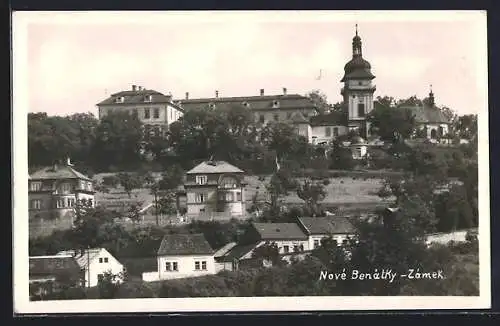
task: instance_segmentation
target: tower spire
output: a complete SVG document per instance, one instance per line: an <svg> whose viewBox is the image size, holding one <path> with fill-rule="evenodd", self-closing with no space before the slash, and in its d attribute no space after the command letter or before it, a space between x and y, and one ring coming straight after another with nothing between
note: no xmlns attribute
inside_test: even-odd
<svg viewBox="0 0 500 326"><path fill-rule="evenodd" d="M358 36L358 25L356 22L355 27L355 35Z"/></svg>
<svg viewBox="0 0 500 326"><path fill-rule="evenodd" d="M360 36L358 34L358 25L356 22L355 27L355 35L353 39L352 45L353 49L353 57L358 57L362 56L362 44Z"/></svg>
<svg viewBox="0 0 500 326"><path fill-rule="evenodd" d="M435 101L434 94L432 90L432 84L430 84L429 102L430 106L434 106L435 105Z"/></svg>

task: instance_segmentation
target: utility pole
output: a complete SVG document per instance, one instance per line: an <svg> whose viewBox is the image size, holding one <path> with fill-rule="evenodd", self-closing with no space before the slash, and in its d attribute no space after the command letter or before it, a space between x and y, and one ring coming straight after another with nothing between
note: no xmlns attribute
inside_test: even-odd
<svg viewBox="0 0 500 326"><path fill-rule="evenodd" d="M87 253L87 271L88 281L87 279L88 288L90 288L90 258L89 254L90 250L90 246L88 246Z"/></svg>

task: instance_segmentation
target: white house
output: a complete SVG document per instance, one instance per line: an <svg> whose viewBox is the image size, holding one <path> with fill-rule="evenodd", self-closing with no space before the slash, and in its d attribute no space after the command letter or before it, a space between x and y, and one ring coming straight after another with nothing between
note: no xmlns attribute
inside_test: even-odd
<svg viewBox="0 0 500 326"><path fill-rule="evenodd" d="M98 282L104 275L107 272L117 276L115 282L123 282L124 266L112 255L104 248L95 248L81 251L77 250L60 251L57 255L67 256L70 255L74 257L80 268L85 274L85 286L90 287L98 286Z"/></svg>
<svg viewBox="0 0 500 326"><path fill-rule="evenodd" d="M354 227L346 217L340 217L332 216L330 217L302 217L298 218L298 225L308 237L308 247L312 250L320 246L322 238L331 237L337 242L338 246L344 245L348 238L353 236L355 233Z"/></svg>
<svg viewBox="0 0 500 326"><path fill-rule="evenodd" d="M143 281L163 280L194 277L213 274L216 274L214 255L214 251L206 240L203 234L170 234L164 236L157 254L157 263L158 271L153 273L143 273Z"/></svg>

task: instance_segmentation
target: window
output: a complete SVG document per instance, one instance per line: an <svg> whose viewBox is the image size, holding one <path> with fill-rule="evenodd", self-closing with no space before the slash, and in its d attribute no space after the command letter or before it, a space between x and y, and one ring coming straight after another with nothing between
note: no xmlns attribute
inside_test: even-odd
<svg viewBox="0 0 500 326"><path fill-rule="evenodd" d="M152 100L152 95L146 95L144 99L146 103L147 102L151 102Z"/></svg>
<svg viewBox="0 0 500 326"><path fill-rule="evenodd" d="M97 275L98 279L98 283L99 282L103 281L104 277L104 274L99 274Z"/></svg>
<svg viewBox="0 0 500 326"><path fill-rule="evenodd" d="M277 101L273 101L273 107L275 108L279 106L279 102Z"/></svg>
<svg viewBox="0 0 500 326"><path fill-rule="evenodd" d="M326 137L330 137L331 135L331 128L329 127L325 127L325 135Z"/></svg>
<svg viewBox="0 0 500 326"><path fill-rule="evenodd" d="M104 263L108 263L108 257L105 257L104 259Z"/></svg>
<svg viewBox="0 0 500 326"><path fill-rule="evenodd" d="M431 137L432 139L436 139L437 137L437 133L436 129L432 129L431 132Z"/></svg>
<svg viewBox="0 0 500 326"><path fill-rule="evenodd" d="M92 199L88 199L87 201L87 205L90 207L93 207L93 200Z"/></svg>
<svg viewBox="0 0 500 326"><path fill-rule="evenodd" d="M347 245L347 241L348 243L347 239L345 239L342 241L342 245L345 245L343 246Z"/></svg>
<svg viewBox="0 0 500 326"><path fill-rule="evenodd" d="M68 183L63 183L61 186L61 192L66 193L71 192L72 185Z"/></svg>
<svg viewBox="0 0 500 326"><path fill-rule="evenodd" d="M205 194L196 194L196 202L199 203L204 203L206 199L205 196Z"/></svg>
<svg viewBox="0 0 500 326"><path fill-rule="evenodd" d="M358 103L358 116L360 117L364 117L365 115L365 104L363 103Z"/></svg>
<svg viewBox="0 0 500 326"><path fill-rule="evenodd" d="M320 247L320 241L318 240L314 240L314 244L313 248L317 248Z"/></svg>
<svg viewBox="0 0 500 326"><path fill-rule="evenodd" d="M35 200L32 200L31 203L31 208L34 209L41 209L41 200L37 200L39 199Z"/></svg>
<svg viewBox="0 0 500 326"><path fill-rule="evenodd" d="M56 204L56 208L64 208L65 206L65 200L63 199L57 199Z"/></svg>
<svg viewBox="0 0 500 326"><path fill-rule="evenodd" d="M196 183L199 185L203 185L207 183L207 176L203 175L201 176L196 176Z"/></svg>
<svg viewBox="0 0 500 326"><path fill-rule="evenodd" d="M439 126L438 131L438 136L441 137L444 135L444 128L441 126Z"/></svg>
<svg viewBox="0 0 500 326"><path fill-rule="evenodd" d="M103 263L103 258L99 258L99 263Z"/></svg>
<svg viewBox="0 0 500 326"><path fill-rule="evenodd" d="M33 191L40 191L41 189L42 183L40 182L32 182L30 185L30 190Z"/></svg>
<svg viewBox="0 0 500 326"><path fill-rule="evenodd" d="M75 199L73 198L68 198L67 201L68 202L67 206L70 207L74 207L75 205Z"/></svg>
<svg viewBox="0 0 500 326"><path fill-rule="evenodd" d="M304 247L301 243L301 245L299 245L299 249L301 252L304 251Z"/></svg>
<svg viewBox="0 0 500 326"><path fill-rule="evenodd" d="M248 102L244 102L241 104L245 107L248 107L249 106Z"/></svg>
<svg viewBox="0 0 500 326"><path fill-rule="evenodd" d="M153 115L154 119L158 119L160 114L159 113L159 108L154 108Z"/></svg>
<svg viewBox="0 0 500 326"><path fill-rule="evenodd" d="M176 262L166 262L166 269L164 270L169 271L178 271L178 263Z"/></svg>
<svg viewBox="0 0 500 326"><path fill-rule="evenodd" d="M236 192L236 201L242 201L242 193L240 192Z"/></svg>
<svg viewBox="0 0 500 326"><path fill-rule="evenodd" d="M298 245L294 245L294 252L299 252L299 246Z"/></svg>
<svg viewBox="0 0 500 326"><path fill-rule="evenodd" d="M214 109L215 108L215 104L214 103L210 103L209 106L210 109Z"/></svg>
<svg viewBox="0 0 500 326"><path fill-rule="evenodd" d="M124 97L117 97L116 100L117 103L123 103L124 101Z"/></svg>
<svg viewBox="0 0 500 326"><path fill-rule="evenodd" d="M222 187L227 189L230 188L236 188L238 184L237 180L235 178L231 177L224 177L221 182Z"/></svg>
<svg viewBox="0 0 500 326"><path fill-rule="evenodd" d="M229 192L225 194L225 198L226 202L232 202L233 200L233 193Z"/></svg>
<svg viewBox="0 0 500 326"><path fill-rule="evenodd" d="M144 119L150 119L150 109L144 109Z"/></svg>
<svg viewBox="0 0 500 326"><path fill-rule="evenodd" d="M285 253L288 253L289 251L289 246L285 245L284 247L283 245L283 249Z"/></svg>
<svg viewBox="0 0 500 326"><path fill-rule="evenodd" d="M333 130L333 134L334 136L338 136L339 134L339 132L338 127L334 127Z"/></svg>
<svg viewBox="0 0 500 326"><path fill-rule="evenodd" d="M195 261L195 270L207 270L207 262L205 261Z"/></svg>
<svg viewBox="0 0 500 326"><path fill-rule="evenodd" d="M264 122L265 124L265 117L262 113L259 117L259 122L263 124Z"/></svg>

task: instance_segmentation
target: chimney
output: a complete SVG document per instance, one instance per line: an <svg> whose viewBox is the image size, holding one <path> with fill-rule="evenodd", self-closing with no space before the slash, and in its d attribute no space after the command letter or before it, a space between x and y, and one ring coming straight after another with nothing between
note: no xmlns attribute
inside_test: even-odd
<svg viewBox="0 0 500 326"><path fill-rule="evenodd" d="M142 86L137 86L136 90L139 91L141 91L142 90Z"/></svg>
<svg viewBox="0 0 500 326"><path fill-rule="evenodd" d="M215 92L215 97L218 98L219 97L219 93L217 89Z"/></svg>
<svg viewBox="0 0 500 326"><path fill-rule="evenodd" d="M264 96L264 89L260 89L260 96Z"/></svg>
<svg viewBox="0 0 500 326"><path fill-rule="evenodd" d="M132 91L136 91L137 90L137 86L136 85L132 85Z"/></svg>
<svg viewBox="0 0 500 326"><path fill-rule="evenodd" d="M283 88L283 95L287 95L287 88Z"/></svg>
<svg viewBox="0 0 500 326"><path fill-rule="evenodd" d="M188 100L189 98L189 92L186 92L185 95L185 99Z"/></svg>

